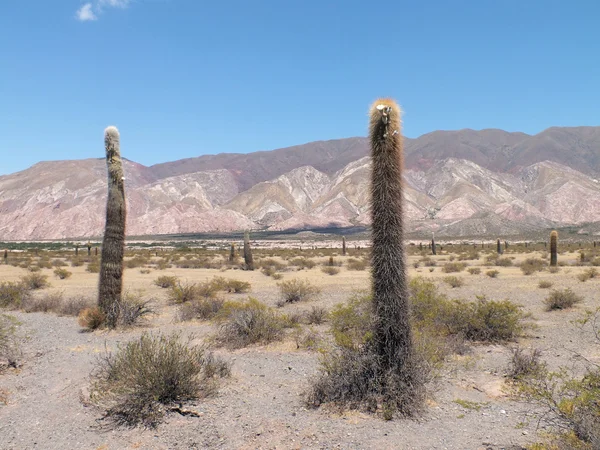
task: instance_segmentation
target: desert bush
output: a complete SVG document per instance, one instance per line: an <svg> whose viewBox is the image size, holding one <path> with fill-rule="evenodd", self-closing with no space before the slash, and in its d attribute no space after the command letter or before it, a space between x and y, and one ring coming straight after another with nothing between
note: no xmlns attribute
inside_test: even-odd
<svg viewBox="0 0 600 450"><path fill-rule="evenodd" d="M429 267L435 267L437 262L430 257L428 256L425 257L423 257L420 261L424 266Z"/></svg>
<svg viewBox="0 0 600 450"><path fill-rule="evenodd" d="M64 260L60 259L53 259L51 263L52 266L57 268L62 267L68 266L68 265Z"/></svg>
<svg viewBox="0 0 600 450"><path fill-rule="evenodd" d="M578 274L577 278L581 281L584 282L590 279L595 278L596 278L598 274L598 270L594 267L590 267L582 272L582 273Z"/></svg>
<svg viewBox="0 0 600 450"><path fill-rule="evenodd" d="M540 280L538 284L538 287L542 289L546 289L552 287L553 285L554 284L550 281L546 280Z"/></svg>
<svg viewBox="0 0 600 450"><path fill-rule="evenodd" d="M467 266L467 264L462 262L448 262L442 266L442 271L445 273L454 273L463 271Z"/></svg>
<svg viewBox="0 0 600 450"><path fill-rule="evenodd" d="M204 320L215 318L224 305L224 300L216 297L214 298L202 298L196 299L180 304L177 311L177 320L182 321L187 321L195 319Z"/></svg>
<svg viewBox="0 0 600 450"><path fill-rule="evenodd" d="M558 273L560 270L560 268L556 266L550 266L548 269L549 272L553 274Z"/></svg>
<svg viewBox="0 0 600 450"><path fill-rule="evenodd" d="M536 258L526 258L519 266L524 275L530 275L536 272L540 272L546 269L547 264L542 259Z"/></svg>
<svg viewBox="0 0 600 450"><path fill-rule="evenodd" d="M53 292L55 293L50 293L40 296L30 296L26 301L22 303L21 307L26 313L41 312L58 312L63 301L63 292Z"/></svg>
<svg viewBox="0 0 600 450"><path fill-rule="evenodd" d="M0 371L1 373L4 367L16 367L20 354L17 331L18 323L14 317L0 313Z"/></svg>
<svg viewBox="0 0 600 450"><path fill-rule="evenodd" d="M304 314L304 322L309 325L319 325L325 322L328 317L328 313L326 309L318 306L313 305L310 310L306 311Z"/></svg>
<svg viewBox="0 0 600 450"><path fill-rule="evenodd" d="M498 270L490 270L485 272L486 275L491 278L496 278L498 276L499 272Z"/></svg>
<svg viewBox="0 0 600 450"><path fill-rule="evenodd" d="M251 289L251 283L233 279L225 279L221 289L231 293L248 293Z"/></svg>
<svg viewBox="0 0 600 450"><path fill-rule="evenodd" d="M94 307L84 309L79 313L78 318L78 322L81 327L89 331L95 330L103 326L106 320L106 316L102 310L97 306L92 306Z"/></svg>
<svg viewBox="0 0 600 450"><path fill-rule="evenodd" d="M304 348L308 350L318 350L322 344L323 340L319 333L311 328L307 329L299 329L298 332L294 333L294 341L295 339L297 349Z"/></svg>
<svg viewBox="0 0 600 450"><path fill-rule="evenodd" d="M338 274L340 271L340 269L336 267L332 266L325 266L321 268L321 270L322 272L331 276L334 275Z"/></svg>
<svg viewBox="0 0 600 450"><path fill-rule="evenodd" d="M480 256L478 251L474 250L466 253L461 254L458 258L459 261L474 260L478 260Z"/></svg>
<svg viewBox="0 0 600 450"><path fill-rule="evenodd" d="M145 268L143 268L139 270L140 274L147 274L151 273L151 269Z"/></svg>
<svg viewBox="0 0 600 450"><path fill-rule="evenodd" d="M119 313L118 314L118 325L126 327L131 326L138 325L141 320L149 318L147 317L156 313L152 305L153 301L150 299L144 300L141 293L130 292L126 292L118 304Z"/></svg>
<svg viewBox="0 0 600 450"><path fill-rule="evenodd" d="M97 261L93 261L95 262L89 262L86 268L86 271L90 273L99 273L100 271L100 263Z"/></svg>
<svg viewBox="0 0 600 450"><path fill-rule="evenodd" d="M170 263L169 265L169 260L165 258L162 258L156 262L156 269L159 270L164 270L171 267L173 266Z"/></svg>
<svg viewBox="0 0 600 450"><path fill-rule="evenodd" d="M368 261L364 259L348 258L347 263L347 268L348 270L361 271L366 270L366 269L368 265Z"/></svg>
<svg viewBox="0 0 600 450"><path fill-rule="evenodd" d="M521 377L515 385L514 392L517 398L540 406L546 410L544 417L547 422L556 429L557 433L548 436L546 444L538 445L535 449L562 450L570 450L574 449L591 450L600 448L600 370L597 366L587 370L583 378L574 378L563 368L555 372L550 371L543 365L540 370L528 376Z"/></svg>
<svg viewBox="0 0 600 450"><path fill-rule="evenodd" d="M171 288L177 285L178 277L174 276L170 276L164 275L163 276L159 276L154 282L155 285L162 288Z"/></svg>
<svg viewBox="0 0 600 450"><path fill-rule="evenodd" d="M46 275L42 275L37 273L32 273L21 277L21 283L28 289L34 290L43 289L49 286L48 278Z"/></svg>
<svg viewBox="0 0 600 450"><path fill-rule="evenodd" d="M287 303L293 303L301 301L306 301L314 299L320 292L318 288L312 285L306 280L292 279L277 284L280 290L280 295L281 297L277 304L278 306L282 306Z"/></svg>
<svg viewBox="0 0 600 450"><path fill-rule="evenodd" d="M468 273L472 275L477 275L481 273L481 269L478 267L471 267L467 269Z"/></svg>
<svg viewBox="0 0 600 450"><path fill-rule="evenodd" d="M280 271L284 270L287 266L287 264L278 261L272 258L264 258L259 261L258 266L262 268L263 269L270 269L274 272Z"/></svg>
<svg viewBox="0 0 600 450"><path fill-rule="evenodd" d="M371 308L372 308L372 301L370 296L363 292L355 293L346 303L337 304L332 310L329 315L331 326L331 331L336 343L339 347L357 350L372 338L372 330L373 320Z"/></svg>
<svg viewBox="0 0 600 450"><path fill-rule="evenodd" d="M507 300L500 301L488 300L483 296L478 296L477 302L467 302L459 300L452 301L446 309L443 322L449 333L455 335L459 335L470 341L478 341L493 342L513 340L523 332L526 326L523 321L528 317L523 312L521 306Z"/></svg>
<svg viewBox="0 0 600 450"><path fill-rule="evenodd" d="M54 272L55 276L62 280L65 279L69 278L72 274L73 273L69 271L66 269L62 268L58 268L54 270Z"/></svg>
<svg viewBox="0 0 600 450"><path fill-rule="evenodd" d="M295 258L290 261L290 265L298 267L302 269L311 269L315 267L316 266L316 262L311 259L305 258Z"/></svg>
<svg viewBox="0 0 600 450"><path fill-rule="evenodd" d="M284 331L290 324L286 317L277 313L266 305L252 298L242 302L225 302L217 317L221 323L214 341L219 345L231 348L241 348L255 343L265 344L282 339L284 335Z"/></svg>
<svg viewBox="0 0 600 450"><path fill-rule="evenodd" d="M464 285L464 281L462 278L454 276L447 276L443 278L444 282L453 288L456 288L460 287Z"/></svg>
<svg viewBox="0 0 600 450"><path fill-rule="evenodd" d="M574 292L570 288L553 290L552 290L550 294L544 301L547 310L549 311L559 309L566 309L574 306L575 304L583 301L583 297L580 296Z"/></svg>
<svg viewBox="0 0 600 450"><path fill-rule="evenodd" d="M85 309L94 307L96 303L96 299L90 297L80 296L75 296L63 300L56 312L60 315L67 316L73 316L77 317Z"/></svg>
<svg viewBox="0 0 600 450"><path fill-rule="evenodd" d="M192 301L198 297L197 289L196 288L196 284L192 283L192 284L177 282L177 284L169 289L168 300L173 303L180 304L186 302Z"/></svg>
<svg viewBox="0 0 600 450"><path fill-rule="evenodd" d="M28 300L31 295L30 291L23 283L9 282L0 282L0 307L6 308L17 309L21 307L21 304Z"/></svg>
<svg viewBox="0 0 600 450"><path fill-rule="evenodd" d="M27 270L32 273L36 273L41 271L41 267L37 265L32 265L27 267Z"/></svg>
<svg viewBox="0 0 600 450"><path fill-rule="evenodd" d="M70 261L72 267L79 267L83 265L84 263L82 259L77 257L78 258L72 258Z"/></svg>
<svg viewBox="0 0 600 450"><path fill-rule="evenodd" d="M149 262L147 258L137 255L132 258L125 261L124 264L125 267L130 269L135 268L142 267L147 264Z"/></svg>
<svg viewBox="0 0 600 450"><path fill-rule="evenodd" d="M541 351L536 348L527 352L521 347L517 346L511 349L511 357L506 375L509 379L516 380L520 379L524 377L538 374L546 368L545 364L540 361Z"/></svg>
<svg viewBox="0 0 600 450"><path fill-rule="evenodd" d="M118 425L155 427L163 418L166 411L181 411L181 403L202 398L215 392L217 388L217 379L230 375L230 365L208 353L204 348L191 344L192 337L183 341L179 334L167 335L153 335L145 333L137 340L133 340L120 347L115 354L107 353L99 359L92 375L91 400L105 410L104 417Z"/></svg>

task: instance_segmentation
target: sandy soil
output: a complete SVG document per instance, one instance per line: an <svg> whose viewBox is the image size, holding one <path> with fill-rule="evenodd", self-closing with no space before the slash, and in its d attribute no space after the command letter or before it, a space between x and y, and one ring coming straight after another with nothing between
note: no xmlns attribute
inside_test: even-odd
<svg viewBox="0 0 600 450"><path fill-rule="evenodd" d="M504 376L510 356L508 345L474 345L471 355L453 358L435 386L424 415L416 420L397 419L387 422L374 416L352 411L341 414L324 408L313 410L303 406L302 394L318 370L318 354L297 348L293 339L267 346L257 346L235 351L217 350L218 354L233 363L233 376L224 383L217 396L187 406L199 412L200 417L186 417L174 414L155 430L121 428L106 431L98 421L100 412L84 400L89 384L89 375L99 354L147 331L195 333L199 342L215 331L214 325L207 322L178 323L174 319L175 308L166 302L166 291L151 284L159 275L174 275L191 282L207 280L216 275L248 281L252 284L251 296L274 306L279 294L276 281L256 271L197 269L170 269L141 274L139 269L127 269L125 279L126 289L143 291L145 297L152 297L159 313L144 326L126 330L83 333L74 317L58 317L54 314L10 312L21 321L20 331L24 336L22 366L0 375L0 388L8 393L7 405L0 404L0 449L186 449L207 448L230 449L502 449L517 449L538 439L537 419L530 406L512 401L503 392ZM544 360L553 368L577 364L577 354L600 363L600 348L591 336L571 323L585 310L600 306L599 279L581 282L575 278L584 268L566 267L556 274L545 272L525 277L517 267L499 268L498 278L481 275L455 274L466 280L463 287L452 289L441 280L446 275L437 266L432 273L426 266L415 269L411 264L419 258L411 257L410 276L421 275L436 280L441 290L453 297L471 299L484 293L490 299L508 299L523 305L532 315L537 328L519 341L522 346L541 348ZM339 275L329 276L315 269L284 273L284 279L302 278L322 288L322 293L318 301L284 307L286 311L309 308L313 303L328 308L347 299L355 290L369 287L369 271L349 271L343 266ZM57 280L49 269L42 270L52 279L52 286L43 292L62 291L65 297L81 294L95 296L98 275L87 273L83 267L74 267L71 279ZM570 311L545 312L542 302L549 290L537 287L540 279L549 279L557 287L570 287L585 298L585 302ZM15 281L28 272L24 269L0 265L0 281ZM464 408L456 400L469 400L478 408ZM574 253L560 258L574 262L578 256ZM433 257L442 265L447 255ZM515 262L532 255L516 255ZM469 261L469 266L480 265L482 261ZM242 299L247 296L230 294L232 298ZM328 325L317 328L326 334Z"/></svg>

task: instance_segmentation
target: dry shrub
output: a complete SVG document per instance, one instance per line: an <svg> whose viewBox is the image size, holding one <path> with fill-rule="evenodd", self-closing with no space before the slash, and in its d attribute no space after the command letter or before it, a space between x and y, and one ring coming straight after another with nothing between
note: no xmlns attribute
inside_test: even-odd
<svg viewBox="0 0 600 450"><path fill-rule="evenodd" d="M94 307L96 300L90 297L80 296L76 296L74 297L70 297L66 299L59 305L59 309L55 312L60 315L67 316L73 316L77 317L85 309Z"/></svg>
<svg viewBox="0 0 600 450"><path fill-rule="evenodd" d="M443 281L451 287L456 288L460 287L464 285L464 281L462 278L454 276L447 276L443 278Z"/></svg>
<svg viewBox="0 0 600 450"><path fill-rule="evenodd" d="M192 301L180 304L177 311L177 320L182 321L187 321L196 319L203 320L211 319L218 315L224 304L224 300L220 298L203 298L192 300Z"/></svg>
<svg viewBox="0 0 600 450"><path fill-rule="evenodd" d="M478 275L481 273L481 269L478 267L471 267L467 269L468 273L472 275Z"/></svg>
<svg viewBox="0 0 600 450"><path fill-rule="evenodd" d="M42 296L34 297L36 296L30 296L26 301L22 303L21 307L26 313L43 312L45 313L50 312L58 312L63 301L63 292L55 292L53 293L49 293Z"/></svg>
<svg viewBox="0 0 600 450"><path fill-rule="evenodd" d="M19 324L15 318L4 314L0 314L0 372L7 367L16 367L20 354L18 342L17 328Z"/></svg>
<svg viewBox="0 0 600 450"><path fill-rule="evenodd" d="M598 271L594 266L583 271L582 273L578 274L577 278L581 281L584 282L590 279L595 278L596 278L598 274Z"/></svg>
<svg viewBox="0 0 600 450"><path fill-rule="evenodd" d="M22 304L28 300L31 294L30 290L22 283L10 282L0 282L0 307L14 309L20 308Z"/></svg>
<svg viewBox="0 0 600 450"><path fill-rule="evenodd" d="M192 283L192 284L178 282L177 285L171 287L169 290L168 298L170 302L174 303L179 304L192 301L197 298L197 294L196 285Z"/></svg>
<svg viewBox="0 0 600 450"><path fill-rule="evenodd" d="M565 309L573 307L575 304L583 301L583 297L580 296L574 292L569 288L558 290L552 290L550 294L544 301L547 311L555 310L560 309Z"/></svg>
<svg viewBox="0 0 600 450"><path fill-rule="evenodd" d="M536 272L540 272L546 269L547 263L541 259L537 258L527 258L520 264L520 268L524 275L530 275Z"/></svg>
<svg viewBox="0 0 600 450"><path fill-rule="evenodd" d="M518 346L511 349L511 357L506 376L514 381L528 376L532 376L540 373L546 366L540 360L541 354L541 350L535 348L527 352L521 347Z"/></svg>
<svg viewBox="0 0 600 450"><path fill-rule="evenodd" d="M548 271L553 274L558 273L560 270L560 268L556 266L552 266L548 268Z"/></svg>
<svg viewBox="0 0 600 450"><path fill-rule="evenodd" d="M72 272L71 272L66 269L62 268L58 268L54 270L54 275L60 279L62 280L67 279L72 276Z"/></svg>
<svg viewBox="0 0 600 450"><path fill-rule="evenodd" d="M551 281L545 280L540 280L538 284L538 287L542 289L546 289L552 287L553 283Z"/></svg>
<svg viewBox="0 0 600 450"><path fill-rule="evenodd" d="M97 306L92 307L84 309L80 313L78 317L78 322L81 327L89 331L95 330L103 326L106 320L106 314Z"/></svg>
<svg viewBox="0 0 600 450"><path fill-rule="evenodd" d="M178 277L174 276L169 276L165 275L163 276L159 276L154 282L155 285L162 288L171 288L177 285Z"/></svg>
<svg viewBox="0 0 600 450"><path fill-rule="evenodd" d="M290 265L293 266L299 267L301 269L311 269L315 267L316 266L316 262L311 259L305 258L295 258L290 261Z"/></svg>
<svg viewBox="0 0 600 450"><path fill-rule="evenodd" d="M281 299L277 302L277 306L282 306L288 303L294 303L302 301L308 301L314 299L319 295L320 291L318 288L310 284L308 280L291 279L277 284L280 290Z"/></svg>
<svg viewBox="0 0 600 450"><path fill-rule="evenodd" d="M264 344L283 339L284 331L290 324L286 317L277 313L266 305L252 298L242 302L226 302L218 316L219 321L222 322L215 337L215 341L218 345L230 348L241 348L253 344Z"/></svg>
<svg viewBox="0 0 600 450"><path fill-rule="evenodd" d="M125 327L138 325L143 320L148 318L148 316L157 314L152 306L153 300L151 299L146 300L142 298L141 292L134 293L132 292L126 292L122 299L118 304L118 325Z"/></svg>
<svg viewBox="0 0 600 450"><path fill-rule="evenodd" d="M37 273L32 273L21 277L21 283L28 289L34 290L43 289L49 286L48 277L44 275Z"/></svg>
<svg viewBox="0 0 600 450"><path fill-rule="evenodd" d="M86 271L90 273L99 273L100 271L100 263L97 261L93 261L95 262L89 262L86 268Z"/></svg>
<svg viewBox="0 0 600 450"><path fill-rule="evenodd" d="M325 266L321 268L321 270L322 272L331 276L334 275L338 274L340 271L341 270L336 267L330 266Z"/></svg>
<svg viewBox="0 0 600 450"><path fill-rule="evenodd" d="M313 305L310 310L309 310L304 313L304 323L309 325L313 324L315 325L319 325L323 323L327 320L328 316L328 311L324 308L317 306Z"/></svg>
<svg viewBox="0 0 600 450"><path fill-rule="evenodd" d="M107 353L99 359L92 374L91 400L104 409L104 418L117 425L154 427L160 423L167 411L182 411L176 407L184 402L202 398L215 393L218 386L218 379L230 375L230 365L209 353L202 347L191 345L192 337L184 341L179 334L166 335L154 335L145 333L137 340L133 340L120 347L115 354Z"/></svg>
<svg viewBox="0 0 600 450"><path fill-rule="evenodd" d="M442 266L442 271L445 273L454 273L463 271L467 266L467 264L462 262L448 262Z"/></svg>
<svg viewBox="0 0 600 450"><path fill-rule="evenodd" d="M497 270L490 270L485 272L486 275L491 278L496 278L500 272Z"/></svg>

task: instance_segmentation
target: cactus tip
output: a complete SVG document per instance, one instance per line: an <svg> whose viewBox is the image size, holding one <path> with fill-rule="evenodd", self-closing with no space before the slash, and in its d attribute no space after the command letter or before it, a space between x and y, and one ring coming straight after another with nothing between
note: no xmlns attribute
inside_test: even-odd
<svg viewBox="0 0 600 450"><path fill-rule="evenodd" d="M106 137L108 135L115 137L119 137L119 132L116 126L110 126L106 128L104 132Z"/></svg>

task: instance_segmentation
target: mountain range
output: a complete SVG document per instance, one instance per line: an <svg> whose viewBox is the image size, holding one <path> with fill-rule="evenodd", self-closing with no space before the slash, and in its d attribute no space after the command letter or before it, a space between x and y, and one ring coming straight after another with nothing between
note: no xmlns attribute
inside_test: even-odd
<svg viewBox="0 0 600 450"><path fill-rule="evenodd" d="M553 127L535 135L491 129L483 130L435 131L415 139L405 138L405 212L409 231L434 232L440 236L511 235L555 226L586 225L600 220L600 127ZM368 138L353 138L315 142L277 150L240 154L207 155L154 165L149 167L124 159L128 208L127 235L147 235L236 231L246 229L286 230L331 227L369 226L369 182L370 164ZM0 177L0 240L85 238L102 235L106 197L106 168L104 158L80 160L40 162L23 171Z"/></svg>

